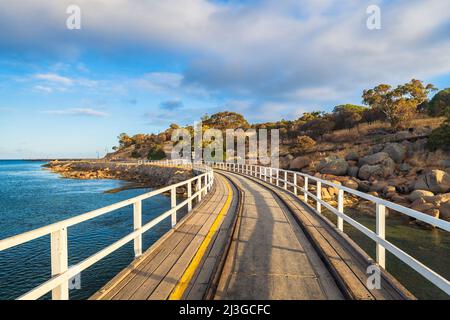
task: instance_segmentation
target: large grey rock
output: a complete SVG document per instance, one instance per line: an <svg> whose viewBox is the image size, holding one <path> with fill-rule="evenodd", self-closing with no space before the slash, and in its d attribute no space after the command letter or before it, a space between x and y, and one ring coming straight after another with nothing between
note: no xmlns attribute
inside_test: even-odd
<svg viewBox="0 0 450 320"><path fill-rule="evenodd" d="M299 170L306 167L310 164L311 160L309 157L303 156L299 156L301 157L297 157L290 162L290 164L289 168L295 170Z"/></svg>
<svg viewBox="0 0 450 320"><path fill-rule="evenodd" d="M384 147L384 145L380 144L376 145L371 148L371 153L374 154L381 152Z"/></svg>
<svg viewBox="0 0 450 320"><path fill-rule="evenodd" d="M290 154L287 155L283 157L280 157L279 166L283 169L288 169L290 165L290 163L293 158L294 157Z"/></svg>
<svg viewBox="0 0 450 320"><path fill-rule="evenodd" d="M439 161L439 165L445 168L450 168L450 159L444 159Z"/></svg>
<svg viewBox="0 0 450 320"><path fill-rule="evenodd" d="M445 203L446 202L450 202L450 193L444 193L446 194L442 194L436 195L434 200L437 201Z"/></svg>
<svg viewBox="0 0 450 320"><path fill-rule="evenodd" d="M427 190L431 191L435 193L447 193L450 189L450 175L444 171L440 170L433 170L429 172L420 176L416 182L414 186L414 190Z"/></svg>
<svg viewBox="0 0 450 320"><path fill-rule="evenodd" d="M350 161L356 161L360 158L359 157L357 153L352 151L353 152L349 152L345 157L345 160Z"/></svg>
<svg viewBox="0 0 450 320"><path fill-rule="evenodd" d="M358 212L360 214L366 215L374 217L376 216L376 208L371 201L363 201L365 200L358 202L355 206L356 212ZM388 218L390 216L390 212L388 208L386 208L385 213L386 218Z"/></svg>
<svg viewBox="0 0 450 320"><path fill-rule="evenodd" d="M411 166L409 165L410 164L404 163L400 165L400 171L405 172L409 172L411 170Z"/></svg>
<svg viewBox="0 0 450 320"><path fill-rule="evenodd" d="M435 195L431 192L426 190L414 190L408 197L408 199L412 202L413 202L418 199L421 198L433 196Z"/></svg>
<svg viewBox="0 0 450 320"><path fill-rule="evenodd" d="M384 147L383 152L387 153L391 159L393 159L396 163L400 163L405 159L406 153L406 149L403 145L396 143L389 143Z"/></svg>
<svg viewBox="0 0 450 320"><path fill-rule="evenodd" d="M360 159L358 165L361 166L365 165L366 164L371 165L375 165L380 163L389 158L389 154L385 152L379 152L374 154L366 156Z"/></svg>
<svg viewBox="0 0 450 320"><path fill-rule="evenodd" d="M347 180L343 182L343 186L353 189L357 190L359 186L357 181L350 179L348 180Z"/></svg>
<svg viewBox="0 0 450 320"><path fill-rule="evenodd" d="M381 192L384 188L388 186L388 182L384 181L376 181L374 182L373 182L369 189L370 191Z"/></svg>
<svg viewBox="0 0 450 320"><path fill-rule="evenodd" d="M427 139L419 139L413 143L412 149L415 151L424 151L426 147L427 141Z"/></svg>
<svg viewBox="0 0 450 320"><path fill-rule="evenodd" d="M364 192L368 192L370 188L370 183L367 181L360 181L358 184L358 190Z"/></svg>
<svg viewBox="0 0 450 320"><path fill-rule="evenodd" d="M347 161L344 159L340 158L336 156L330 156L325 158L320 161L316 168L320 173L325 174L330 174L334 175L339 176L345 175L347 173L348 165Z"/></svg>
<svg viewBox="0 0 450 320"><path fill-rule="evenodd" d="M440 218L445 220L450 221L450 202L446 202L441 205L439 209L440 213Z"/></svg>
<svg viewBox="0 0 450 320"><path fill-rule="evenodd" d="M359 168L356 166L349 166L347 171L347 175L353 177L357 177L358 175Z"/></svg>
<svg viewBox="0 0 450 320"><path fill-rule="evenodd" d="M421 204L414 206L412 206L411 209L424 213L425 213L425 211L432 209L434 209L434 205L430 203L423 203L425 204Z"/></svg>
<svg viewBox="0 0 450 320"><path fill-rule="evenodd" d="M394 173L395 165L394 161L388 157L379 163L374 165L366 164L364 164L359 170L358 177L364 180L367 180L371 178L386 178L390 176Z"/></svg>

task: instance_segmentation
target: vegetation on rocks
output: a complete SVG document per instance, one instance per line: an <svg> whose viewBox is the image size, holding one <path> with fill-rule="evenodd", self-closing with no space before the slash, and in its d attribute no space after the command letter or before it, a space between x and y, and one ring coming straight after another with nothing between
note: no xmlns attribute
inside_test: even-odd
<svg viewBox="0 0 450 320"><path fill-rule="evenodd" d="M438 149L441 149L446 151L450 151L450 117L449 117L444 124L432 131L432 132L429 137L428 142L428 146L430 150L434 151Z"/></svg>
<svg viewBox="0 0 450 320"><path fill-rule="evenodd" d="M413 118L417 111L417 107L424 102L427 101L428 95L432 90L435 90L434 86L430 84L425 85L419 80L414 79L407 83L393 88L389 85L385 84L381 84L371 89L363 91L363 101L372 108L380 111L385 114L387 120L393 129L400 129L405 128L408 121Z"/></svg>

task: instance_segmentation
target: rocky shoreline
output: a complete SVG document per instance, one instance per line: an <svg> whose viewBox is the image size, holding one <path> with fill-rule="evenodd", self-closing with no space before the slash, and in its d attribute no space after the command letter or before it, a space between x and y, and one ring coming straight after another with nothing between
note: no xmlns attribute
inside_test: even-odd
<svg viewBox="0 0 450 320"><path fill-rule="evenodd" d="M111 162L83 161L53 161L42 166L60 175L65 178L76 179L114 179L132 182L122 189L139 188L157 188L177 183L188 179L194 176L192 170L176 167L163 167L146 165L117 163ZM178 187L177 193L184 193L183 189Z"/></svg>

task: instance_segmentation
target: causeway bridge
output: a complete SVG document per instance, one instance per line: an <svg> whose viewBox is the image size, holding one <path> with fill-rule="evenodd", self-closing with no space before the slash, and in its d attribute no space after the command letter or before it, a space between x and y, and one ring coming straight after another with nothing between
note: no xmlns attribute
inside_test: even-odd
<svg viewBox="0 0 450 320"><path fill-rule="evenodd" d="M51 278L37 287L17 299L38 299L51 291L53 300L69 300L69 280L127 243L133 242L135 259L93 295L91 300L208 299L315 299L399 300L416 298L386 270L386 250L404 263L405 271L416 272L450 296L450 282L427 266L389 241L386 236L386 207L450 233L450 223L425 214L340 185L298 172L255 165L234 163L194 163L173 160L144 163L139 165L180 166L192 168L195 173L193 178L65 220L0 241L0 252L50 234L51 260ZM67 228L127 206L133 206L133 231L121 239L75 265L68 266ZM371 201L376 209L376 227L373 231L345 214L345 197L349 194ZM142 223L142 201L163 193L170 194L171 208L147 223ZM372 241L376 249L376 259L372 260L345 232L346 225L351 225ZM170 219L172 228L146 250L142 246L142 235L166 219ZM334 187L337 191L337 205L333 206L321 198L321 187ZM325 209L336 216L336 223L330 222L323 213ZM187 196L179 200L176 192L182 187ZM178 220L178 214L185 207L188 213Z"/></svg>

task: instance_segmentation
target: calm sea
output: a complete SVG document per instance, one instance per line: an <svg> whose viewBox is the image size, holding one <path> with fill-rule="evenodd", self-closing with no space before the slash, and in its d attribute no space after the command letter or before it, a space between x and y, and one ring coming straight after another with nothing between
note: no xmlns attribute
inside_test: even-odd
<svg viewBox="0 0 450 320"><path fill-rule="evenodd" d="M23 161L0 161L0 239L2 239L99 208L149 191L149 189L141 189L127 190L112 194L105 193L105 191L123 186L126 182L113 180L84 180L64 179L42 168L43 162ZM16 247L0 252L0 299L14 299L50 278L50 268L49 235ZM132 207L129 206L75 226L68 228L69 256L69 265L75 264L111 244L132 231ZM130 243L81 273L81 289L70 290L70 299L86 299L133 260L133 244ZM143 224L170 208L170 199L162 195L143 201ZM144 235L143 240L146 249L171 227L167 219Z"/></svg>

